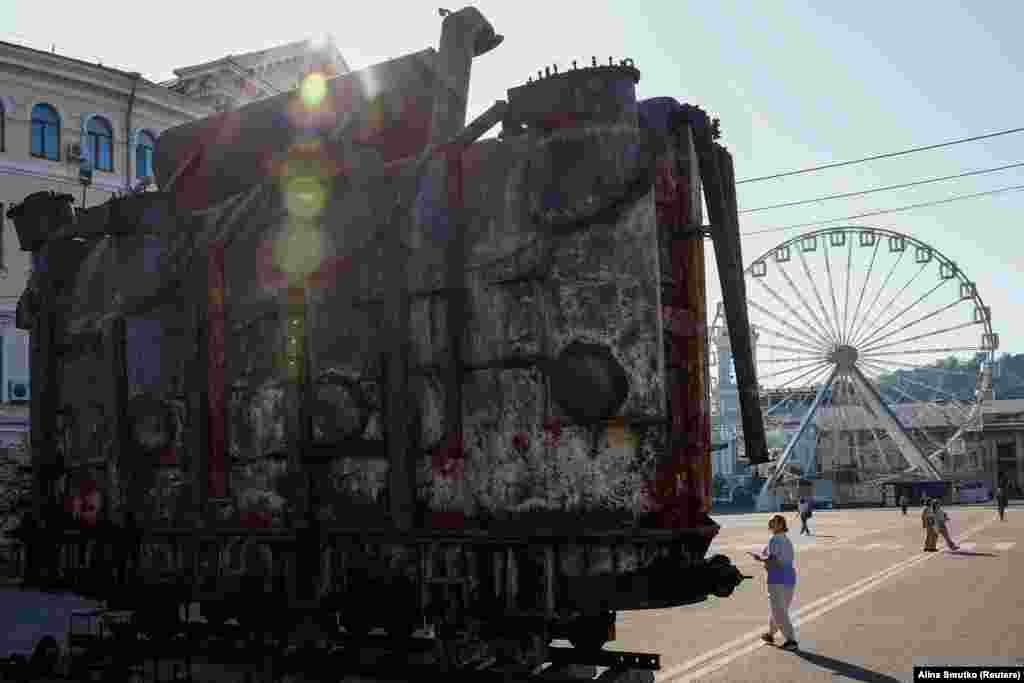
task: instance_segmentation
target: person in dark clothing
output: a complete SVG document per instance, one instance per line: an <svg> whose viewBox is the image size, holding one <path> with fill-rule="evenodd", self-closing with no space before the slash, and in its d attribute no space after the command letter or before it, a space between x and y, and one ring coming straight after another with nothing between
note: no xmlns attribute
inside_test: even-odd
<svg viewBox="0 0 1024 683"><path fill-rule="evenodd" d="M807 523L809 518L811 517L811 506L809 501L804 498L800 498L798 505L798 511L801 522L801 528L800 533L810 535L810 531Z"/></svg>
<svg viewBox="0 0 1024 683"><path fill-rule="evenodd" d="M937 552L936 544L938 539L938 535L934 521L931 502L928 497L923 497L922 520L922 524L925 531L924 552Z"/></svg>
<svg viewBox="0 0 1024 683"><path fill-rule="evenodd" d="M959 550L958 545L952 540L948 530L948 522L949 518L942 507L940 499L933 499L930 504L931 506L931 518L935 533L940 535L946 543L949 550L955 551Z"/></svg>
<svg viewBox="0 0 1024 683"><path fill-rule="evenodd" d="M1005 485L997 489L995 498L999 516L1002 521L1005 521L1005 511L1008 504L1008 491Z"/></svg>

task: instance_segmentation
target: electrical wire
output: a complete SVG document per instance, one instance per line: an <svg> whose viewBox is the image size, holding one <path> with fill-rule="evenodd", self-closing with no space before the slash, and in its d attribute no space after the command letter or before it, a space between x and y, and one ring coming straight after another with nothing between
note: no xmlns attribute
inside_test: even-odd
<svg viewBox="0 0 1024 683"><path fill-rule="evenodd" d="M943 181L996 172L1024 166L1024 161L1013 164L966 172L958 174L899 184L852 192L828 195L811 199L783 203L741 210L737 213L743 214L774 209L791 207L838 199L842 199L866 195L874 193L918 186Z"/></svg>
<svg viewBox="0 0 1024 683"><path fill-rule="evenodd" d="M905 150L875 155L858 159L833 163L797 170L783 172L765 176L744 179L736 181L736 185L763 181L803 174L876 160L899 156L971 142L1020 132L1024 131L1024 127L1019 127L1002 131L940 143L912 148Z"/></svg>
<svg viewBox="0 0 1024 683"><path fill-rule="evenodd" d="M886 209L830 219L750 231L742 231L740 235L755 235L823 225L856 219L906 211L919 208L933 206L1007 192L1024 190L1024 185L1016 185L972 194L960 195L945 199L908 205L890 209Z"/></svg>

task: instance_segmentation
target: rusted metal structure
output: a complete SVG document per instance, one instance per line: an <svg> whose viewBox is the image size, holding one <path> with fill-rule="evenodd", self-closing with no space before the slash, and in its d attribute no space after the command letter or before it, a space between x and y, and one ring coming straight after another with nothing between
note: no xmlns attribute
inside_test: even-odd
<svg viewBox="0 0 1024 683"><path fill-rule="evenodd" d="M741 386L748 455L765 454L746 318L731 161L706 113L670 98L636 101L639 72L629 59L540 74L464 126L471 61L502 40L477 10L468 8L445 16L439 50L429 49L168 131L157 144L156 165L161 192L117 198L58 228L17 206L37 267L19 306L18 325L33 332L33 444L40 518L56 500L91 500L97 513L79 516L75 531L59 531L62 566L95 591L131 595L108 577L140 586L162 581L166 600L199 601L208 618L279 628L303 608L337 615L349 635L380 627L402 636L424 622L436 625L444 643L473 642L445 660L457 667L501 641L503 655L528 668L552 657L551 638L568 637L582 659L656 668L657 659L603 653L617 610L688 604L731 593L743 578L725 557L704 557L718 528L711 519L703 248L708 231L714 241ZM712 226L702 224L702 185ZM478 140L500 122L500 138Z"/></svg>

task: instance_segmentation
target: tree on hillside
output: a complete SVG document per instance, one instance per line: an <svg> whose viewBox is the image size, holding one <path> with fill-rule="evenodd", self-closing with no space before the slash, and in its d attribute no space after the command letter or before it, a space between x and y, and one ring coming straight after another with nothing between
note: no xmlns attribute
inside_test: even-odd
<svg viewBox="0 0 1024 683"><path fill-rule="evenodd" d="M713 497L723 497L727 494L728 488L728 483L724 476L723 477L720 473L715 475L712 481L712 493Z"/></svg>

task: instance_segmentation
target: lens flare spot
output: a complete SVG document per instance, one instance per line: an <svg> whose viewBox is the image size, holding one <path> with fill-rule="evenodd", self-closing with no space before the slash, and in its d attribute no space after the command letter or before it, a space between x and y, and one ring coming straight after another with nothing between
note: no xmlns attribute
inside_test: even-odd
<svg viewBox="0 0 1024 683"><path fill-rule="evenodd" d="M302 100L307 108L317 108L322 103L327 92L327 79L322 73L316 72L308 75L304 78L300 87L300 92Z"/></svg>
<svg viewBox="0 0 1024 683"><path fill-rule="evenodd" d="M321 231L312 223L300 220L289 221L284 234L273 243L273 266L289 278L304 277L317 270L324 257L325 247Z"/></svg>
<svg viewBox="0 0 1024 683"><path fill-rule="evenodd" d="M289 214L295 217L305 219L314 219L322 213L326 205L328 193L323 179L314 175L299 175L288 178L285 182L285 193L286 207Z"/></svg>

